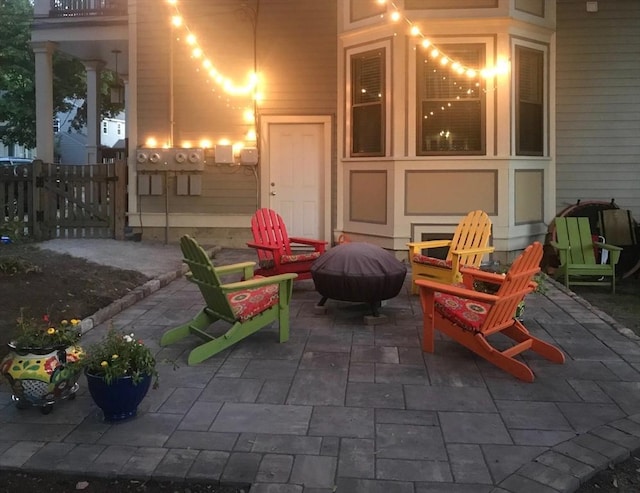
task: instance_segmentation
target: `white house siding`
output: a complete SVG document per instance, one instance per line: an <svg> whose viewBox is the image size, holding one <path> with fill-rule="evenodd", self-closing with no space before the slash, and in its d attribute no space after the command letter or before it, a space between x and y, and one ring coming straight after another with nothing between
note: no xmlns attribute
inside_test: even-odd
<svg viewBox="0 0 640 493"><path fill-rule="evenodd" d="M187 143L197 147L202 138L216 143L222 137L234 142L244 141L249 125L242 120L243 109L254 106L250 98L230 97L206 77L201 67L190 55L184 42L177 41L170 47L169 9L155 0L139 0L139 18L137 28L138 57L137 72L137 146L143 146L148 136L155 136L161 145L167 143L179 148ZM255 64L263 79L262 91L264 98L258 109L258 115L304 115L335 114L337 85L336 80L336 0L271 0L261 2L258 16ZM252 14L241 5L255 6L255 2L241 2L237 0L202 0L181 3L181 11L187 24L218 71L241 84L254 66ZM258 206L259 181L251 169L213 163L213 153L209 153L202 176L202 190L199 196L175 196L174 176L169 176L169 209L171 213L185 214L228 215L251 215ZM166 207L165 196L144 196L140 202L141 212L163 213ZM173 142L169 142L170 130L171 100L174 114ZM170 74L173 70L173 97L170 91ZM183 216L180 223L188 227Z"/></svg>
<svg viewBox="0 0 640 493"><path fill-rule="evenodd" d="M582 0L557 0L557 207L559 211L579 200L614 200L621 208L630 209L636 219L640 219L640 2L636 0L601 0L597 2L598 12L586 12L586 2Z"/></svg>

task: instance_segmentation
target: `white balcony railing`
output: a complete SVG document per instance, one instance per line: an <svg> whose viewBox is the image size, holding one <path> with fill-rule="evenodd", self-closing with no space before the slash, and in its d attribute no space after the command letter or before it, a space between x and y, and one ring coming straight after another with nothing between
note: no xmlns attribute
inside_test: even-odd
<svg viewBox="0 0 640 493"><path fill-rule="evenodd" d="M127 14L127 0L50 0L49 13L49 17L79 17L102 16L119 16Z"/></svg>

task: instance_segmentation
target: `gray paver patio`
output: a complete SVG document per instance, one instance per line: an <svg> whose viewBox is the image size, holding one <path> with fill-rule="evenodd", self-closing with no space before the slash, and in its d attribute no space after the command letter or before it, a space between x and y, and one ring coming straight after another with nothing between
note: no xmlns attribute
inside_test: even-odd
<svg viewBox="0 0 640 493"><path fill-rule="evenodd" d="M166 329L192 316L203 304L198 289L181 277L114 316L113 324L146 340L157 352L161 388L150 391L134 420L117 424L104 423L83 384L75 400L56 403L51 414L44 416L37 409L17 410L5 385L0 386L0 467L103 475L201 480L251 484L251 493L312 493L336 491L347 493L428 493L570 492L597 470L625 457L640 445L640 344L615 328L609 320L552 281L545 294L529 295L524 324L533 332L559 346L568 357L565 365L556 365L532 355L523 355L537 376L533 384L522 383L438 334L434 355L420 350L422 316L418 297L410 296L407 281L401 293L380 308L387 322L372 327L364 322L369 306L331 300L324 311L314 309L320 298L310 280L296 282L291 309L291 339L279 345L275 325L267 328L195 367L186 366L186 355L194 342L188 339L167 348L158 348L159 337ZM253 258L252 250L222 250L214 260L220 265ZM98 338L108 325L106 321L85 334L86 345Z"/></svg>

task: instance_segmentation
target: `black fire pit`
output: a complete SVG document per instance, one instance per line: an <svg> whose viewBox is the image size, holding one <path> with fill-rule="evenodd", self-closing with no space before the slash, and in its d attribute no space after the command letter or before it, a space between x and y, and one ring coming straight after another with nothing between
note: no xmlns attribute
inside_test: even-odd
<svg viewBox="0 0 640 493"><path fill-rule="evenodd" d="M406 276L406 266L391 253L377 246L362 242L340 244L332 248L317 259L311 267L311 273L316 289L322 296L319 306L323 306L328 298L344 301L370 303L374 316L379 316L378 309L382 300L391 299L399 294Z"/></svg>

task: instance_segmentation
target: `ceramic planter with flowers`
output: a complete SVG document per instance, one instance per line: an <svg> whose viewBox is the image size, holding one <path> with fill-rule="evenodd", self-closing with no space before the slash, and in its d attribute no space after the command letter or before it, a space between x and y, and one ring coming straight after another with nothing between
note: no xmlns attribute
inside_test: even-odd
<svg viewBox="0 0 640 493"><path fill-rule="evenodd" d="M0 364L0 373L10 385L13 399L19 408L34 406L40 407L44 414L50 413L56 401L67 398L73 398L78 388L78 381L80 370L76 363L83 357L83 350L78 344L81 335L80 320L74 319L69 321L63 320L55 325L46 314L41 320L26 319L22 313L17 321L18 325L17 336L9 344L9 353Z"/></svg>
<svg viewBox="0 0 640 493"><path fill-rule="evenodd" d="M108 331L103 340L89 347L86 355L79 364L84 367L88 388L94 401L103 413L105 421L111 422L124 420L136 416L138 406L144 398L152 383L155 389L158 383L158 374L156 368L156 361L150 349L140 340L135 338L134 334L126 334L113 328Z"/></svg>

